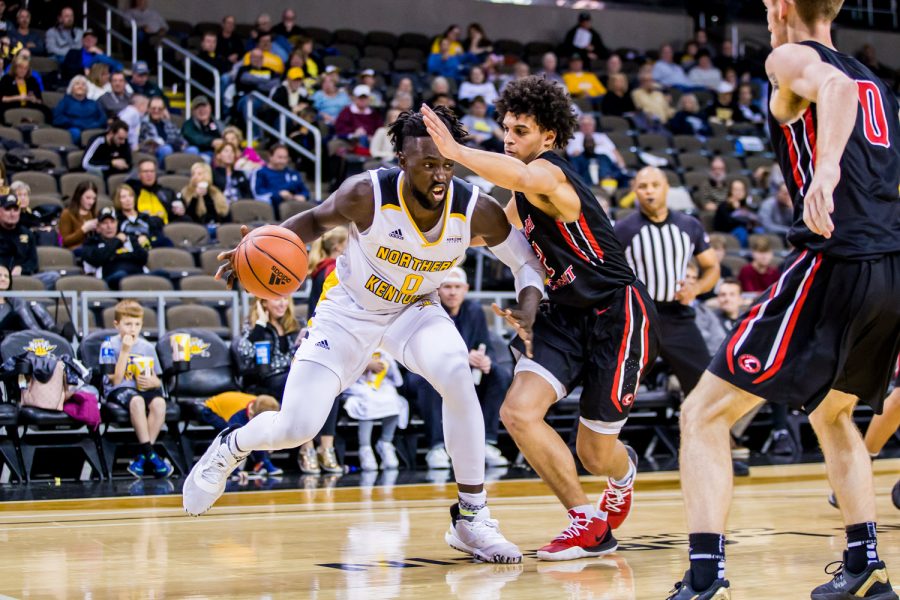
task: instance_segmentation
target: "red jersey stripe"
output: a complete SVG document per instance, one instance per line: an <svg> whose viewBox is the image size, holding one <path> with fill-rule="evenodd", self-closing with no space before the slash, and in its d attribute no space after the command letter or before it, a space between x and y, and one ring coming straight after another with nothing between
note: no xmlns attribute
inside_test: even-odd
<svg viewBox="0 0 900 600"><path fill-rule="evenodd" d="M804 188L804 184L799 165L799 160L795 146L795 141L792 128L786 125L782 125L782 130L787 140L787 144L792 170L793 177L798 189L802 191Z"/></svg>
<svg viewBox="0 0 900 600"><path fill-rule="evenodd" d="M578 247L568 230L563 222L557 221L557 225L562 235L571 249L583 260L589 263L591 262L590 258Z"/></svg>
<svg viewBox="0 0 900 600"><path fill-rule="evenodd" d="M581 213L579 217L579 222L581 229L594 252L599 259L603 260L604 252L594 236L587 223L584 213Z"/></svg>

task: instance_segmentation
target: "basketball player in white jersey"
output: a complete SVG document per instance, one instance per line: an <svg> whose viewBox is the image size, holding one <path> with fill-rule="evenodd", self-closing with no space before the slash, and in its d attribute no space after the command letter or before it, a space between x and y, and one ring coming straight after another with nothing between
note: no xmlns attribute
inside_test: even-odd
<svg viewBox="0 0 900 600"><path fill-rule="evenodd" d="M477 188L452 175L454 164L439 154L418 113L405 112L389 129L401 167L367 172L346 180L324 203L283 223L308 244L335 226L349 225L349 245L326 283L306 337L294 357L280 411L259 415L243 428L220 432L185 481L182 500L186 511L195 516L207 511L223 493L229 473L252 450L274 450L298 446L312 439L324 423L335 397L362 374L374 349L382 347L412 371L423 376L442 396L446 446L452 460L460 500L451 509L451 525L445 537L448 544L485 562L519 563L522 555L518 548L503 537L487 508L484 487L484 422L468 362L468 351L454 324L441 306L436 292L447 272L462 261L473 238L480 238L514 273L519 307L505 314L530 349L531 328L543 291L543 270L522 234L510 226L500 205ZM449 110L438 113L458 140L468 135ZM231 252L219 257L230 261L219 272L231 283Z"/></svg>

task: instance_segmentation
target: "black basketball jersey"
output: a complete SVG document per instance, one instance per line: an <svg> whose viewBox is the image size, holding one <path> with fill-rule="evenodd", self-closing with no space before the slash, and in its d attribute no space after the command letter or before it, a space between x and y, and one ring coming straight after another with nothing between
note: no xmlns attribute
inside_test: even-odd
<svg viewBox="0 0 900 600"><path fill-rule="evenodd" d="M523 231L546 271L548 278L547 290L550 299L560 304L577 307L589 307L603 304L614 291L635 282L635 275L626 261L622 246L616 237L611 223L592 192L566 160L553 152L546 152L539 157L559 167L575 190L581 204L581 212L575 221L565 222L552 218L530 203L522 192L515 192L516 207L523 226Z"/></svg>
<svg viewBox="0 0 900 600"><path fill-rule="evenodd" d="M801 42L816 50L823 61L837 68L857 82L859 105L856 124L840 160L841 176L833 195L835 209L832 218L835 228L830 239L812 233L803 221L803 202L815 172L817 119L815 104L811 104L799 119L782 125L769 113L770 133L774 149L788 189L794 201L794 221L787 239L795 246L847 259L864 260L900 252L900 199L897 194L900 183L900 139L897 100L885 84L866 67L855 59L812 41Z"/></svg>

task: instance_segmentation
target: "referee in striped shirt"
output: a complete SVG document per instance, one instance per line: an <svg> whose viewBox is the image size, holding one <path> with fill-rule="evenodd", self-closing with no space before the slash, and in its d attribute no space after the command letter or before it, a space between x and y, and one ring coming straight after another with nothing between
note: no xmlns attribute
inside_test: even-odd
<svg viewBox="0 0 900 600"><path fill-rule="evenodd" d="M660 341L660 353L678 378L685 396L692 390L711 360L702 336L695 322L695 312L691 305L697 296L713 289L720 276L719 263L700 221L682 213L669 211L666 203L669 187L665 174L659 168L647 167L637 173L633 184L640 210L616 223L615 234L625 249L626 258L638 278L643 282L654 301L659 315ZM686 269L693 256L700 268L700 275L696 283L685 282Z"/></svg>

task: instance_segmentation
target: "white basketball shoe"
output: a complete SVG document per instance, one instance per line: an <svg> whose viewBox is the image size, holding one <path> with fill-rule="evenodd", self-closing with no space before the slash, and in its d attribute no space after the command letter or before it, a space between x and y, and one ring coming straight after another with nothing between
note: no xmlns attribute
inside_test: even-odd
<svg viewBox="0 0 900 600"><path fill-rule="evenodd" d="M499 521L490 518L490 510L485 506L472 517L465 517L460 514L458 504L454 504L451 508L451 524L445 535L445 540L452 548L471 555L482 562L495 563L520 563L522 559L522 554L516 545L508 541L499 530Z"/></svg>
<svg viewBox="0 0 900 600"><path fill-rule="evenodd" d="M214 439L207 450L193 468L185 480L183 487L183 506L185 511L192 516L197 516L208 511L223 493L229 477L236 466L246 458L249 452L238 454L233 453L227 443L227 436L233 432L235 428L229 428L219 433Z"/></svg>

